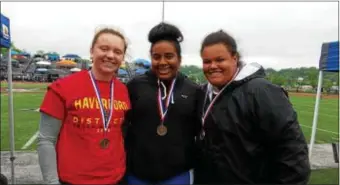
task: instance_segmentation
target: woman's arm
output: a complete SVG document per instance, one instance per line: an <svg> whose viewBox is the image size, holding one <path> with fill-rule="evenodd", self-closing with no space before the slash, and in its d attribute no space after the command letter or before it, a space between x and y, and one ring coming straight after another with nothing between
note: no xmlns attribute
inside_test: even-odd
<svg viewBox="0 0 340 185"><path fill-rule="evenodd" d="M135 80L134 78L130 80L126 85L128 92L129 99L130 103L130 108L125 114L124 123L123 121L122 128L124 140L124 144L126 152L128 153L131 139L131 131L133 116L133 110L134 104L136 100L135 95L136 97L136 85Z"/></svg>
<svg viewBox="0 0 340 185"><path fill-rule="evenodd" d="M48 90L40 107L41 116L37 147L40 166L43 178L45 183L52 184L59 184L59 179L57 171L57 159L56 157L57 153L55 145L58 139L61 126L66 114L64 93L61 84L57 81L48 86Z"/></svg>
<svg viewBox="0 0 340 185"><path fill-rule="evenodd" d="M199 137L202 127L202 113L204 101L204 97L205 95L204 90L204 86L200 87L199 85L196 90L196 94L195 109L195 133L196 137Z"/></svg>
<svg viewBox="0 0 340 185"><path fill-rule="evenodd" d="M265 141L269 154L269 160L271 164L271 174L269 178L272 180L274 184L294 184L298 185L307 184L308 182L311 170L308 155L308 147L305 138L301 129L297 118L297 114L289 100L286 92L280 87L263 80L259 80L260 83L256 83L255 102L255 110L256 116L260 125L260 128L264 135Z"/></svg>
<svg viewBox="0 0 340 185"><path fill-rule="evenodd" d="M56 151L55 146L59 133L61 126L61 121L42 112L41 114L41 118L39 128L39 132L37 141L37 147L39 159L40 166L44 182L48 184L59 184L59 179L58 177L57 168Z"/></svg>

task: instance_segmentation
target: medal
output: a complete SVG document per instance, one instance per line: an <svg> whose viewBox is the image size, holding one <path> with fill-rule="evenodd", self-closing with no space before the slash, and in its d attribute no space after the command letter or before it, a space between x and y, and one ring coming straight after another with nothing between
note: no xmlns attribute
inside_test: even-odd
<svg viewBox="0 0 340 185"><path fill-rule="evenodd" d="M158 126L157 129L157 133L159 136L163 136L167 134L167 127L162 124Z"/></svg>
<svg viewBox="0 0 340 185"><path fill-rule="evenodd" d="M174 78L171 83L170 89L168 95L167 97L167 95L166 88L163 82L160 82L160 80L158 80L158 104L159 112L161 120L161 124L157 127L157 133L159 136L163 136L167 134L167 128L163 123L169 107L170 103L171 100L173 104L173 93L176 80L176 78ZM160 85L162 85L164 90L164 96L162 97ZM163 105L163 100L166 99L166 103L167 104Z"/></svg>
<svg viewBox="0 0 340 185"><path fill-rule="evenodd" d="M109 124L112 117L113 111L113 106L114 88L114 81L112 80L110 84L110 108L109 110L105 110L103 105L99 90L96 83L92 72L90 70L89 72L90 78L96 95L99 105L100 109L101 117L102 115L102 120L104 131L105 138L101 140L99 144L102 149L106 149L107 148L109 144L109 140L106 137L106 133L108 129Z"/></svg>
<svg viewBox="0 0 340 185"><path fill-rule="evenodd" d="M100 142L100 146L103 150L104 149L108 148L109 144L110 141L107 139L105 138L101 140Z"/></svg>
<svg viewBox="0 0 340 185"><path fill-rule="evenodd" d="M205 136L205 132L206 131L202 130L199 137L201 141L202 140L203 140Z"/></svg>
<svg viewBox="0 0 340 185"><path fill-rule="evenodd" d="M200 135L200 139L203 140L205 136L205 132L204 128L205 122L207 116L211 110L214 104L218 98L226 88L236 77L239 71L239 68L238 68L232 79L218 92L214 98L213 97L213 88L211 84L209 83L208 82L207 89L204 100L202 111L202 119L201 117L202 125L202 129ZM207 99L209 95L210 102L208 106L206 111L204 111L204 108L207 102Z"/></svg>

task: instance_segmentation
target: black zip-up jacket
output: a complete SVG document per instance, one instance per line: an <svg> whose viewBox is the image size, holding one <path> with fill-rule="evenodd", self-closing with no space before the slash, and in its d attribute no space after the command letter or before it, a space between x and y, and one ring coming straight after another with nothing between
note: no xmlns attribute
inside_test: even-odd
<svg viewBox="0 0 340 185"><path fill-rule="evenodd" d="M204 128L206 132L204 139L198 139L197 143L200 149L200 154L195 171L195 184L295 184L307 184L310 174L310 166L308 156L307 144L298 122L297 115L292 106L285 91L280 87L275 85L264 79L264 69L260 66L256 64L248 64L242 68L233 82L225 89L217 100L207 118ZM210 91L208 85L204 86L204 91Z"/></svg>
<svg viewBox="0 0 340 185"><path fill-rule="evenodd" d="M164 124L167 128L167 134L164 136L159 136L156 131L161 119L159 114L157 97L158 89L157 78L153 72L149 71L142 75L138 76L127 83L131 104L131 110L126 117L126 121L122 129L126 132L125 143L127 154L127 173L135 176L146 181L155 183L173 177L191 169L195 161L194 155L198 152L195 151L195 137L198 133L200 125L200 120L198 116L198 98L202 96L203 92L199 86L191 81L181 73L178 74L174 90L174 104L170 104L168 112L165 118Z"/></svg>

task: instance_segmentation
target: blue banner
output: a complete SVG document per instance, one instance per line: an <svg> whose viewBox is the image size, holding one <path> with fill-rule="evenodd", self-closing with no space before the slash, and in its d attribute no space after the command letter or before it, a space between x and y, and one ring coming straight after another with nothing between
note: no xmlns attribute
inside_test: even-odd
<svg viewBox="0 0 340 185"><path fill-rule="evenodd" d="M320 58L319 65L320 70L331 72L338 72L339 70L339 41L333 41L335 42L331 42L323 43L322 46L321 54Z"/></svg>
<svg viewBox="0 0 340 185"><path fill-rule="evenodd" d="M10 48L11 44L10 26L10 20L5 16L1 14L1 18L0 21L1 25L0 30L1 30L0 35L0 45L1 47Z"/></svg>

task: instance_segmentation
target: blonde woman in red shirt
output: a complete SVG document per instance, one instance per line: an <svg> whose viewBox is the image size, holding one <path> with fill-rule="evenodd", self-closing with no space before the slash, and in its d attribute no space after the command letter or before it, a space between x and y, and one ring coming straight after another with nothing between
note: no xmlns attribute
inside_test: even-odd
<svg viewBox="0 0 340 185"><path fill-rule="evenodd" d="M97 32L94 36L90 50L93 66L91 70L84 70L58 80L50 85L40 108L41 116L40 126L38 140L38 149L39 161L44 181L48 184L116 184L120 182L124 175L125 171L125 153L121 128L124 118L125 113L130 107L130 103L126 86L116 78L116 74L124 58L127 46L125 37L119 32L113 29L105 28Z"/></svg>

